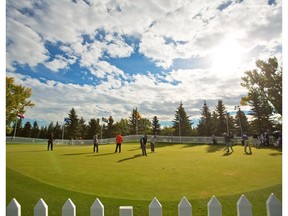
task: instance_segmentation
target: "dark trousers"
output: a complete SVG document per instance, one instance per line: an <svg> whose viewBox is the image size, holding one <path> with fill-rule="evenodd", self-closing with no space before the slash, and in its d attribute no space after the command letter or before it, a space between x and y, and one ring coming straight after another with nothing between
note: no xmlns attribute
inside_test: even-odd
<svg viewBox="0 0 288 216"><path fill-rule="evenodd" d="M93 151L95 152L95 149L98 154L98 143L94 143Z"/></svg>
<svg viewBox="0 0 288 216"><path fill-rule="evenodd" d="M48 150L47 148L48 152L50 148L52 152L53 148L53 141L49 140L48 141Z"/></svg>
<svg viewBox="0 0 288 216"><path fill-rule="evenodd" d="M121 153L121 143L117 143L116 145L115 154L117 151L119 147L119 153Z"/></svg>
<svg viewBox="0 0 288 216"><path fill-rule="evenodd" d="M143 157L144 155L147 156L146 149L146 144L142 144L141 146L142 152Z"/></svg>
<svg viewBox="0 0 288 216"><path fill-rule="evenodd" d="M151 147L151 152L154 152L155 147L155 143L150 142L152 143L150 143Z"/></svg>

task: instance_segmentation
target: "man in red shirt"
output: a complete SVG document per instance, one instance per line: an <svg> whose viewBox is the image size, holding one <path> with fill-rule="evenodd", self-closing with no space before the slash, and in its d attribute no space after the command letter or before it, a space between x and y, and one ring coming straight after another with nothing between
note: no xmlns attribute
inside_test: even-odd
<svg viewBox="0 0 288 216"><path fill-rule="evenodd" d="M120 132L116 137L116 147L115 154L117 151L119 146L119 153L121 153L121 145L123 141L123 138Z"/></svg>

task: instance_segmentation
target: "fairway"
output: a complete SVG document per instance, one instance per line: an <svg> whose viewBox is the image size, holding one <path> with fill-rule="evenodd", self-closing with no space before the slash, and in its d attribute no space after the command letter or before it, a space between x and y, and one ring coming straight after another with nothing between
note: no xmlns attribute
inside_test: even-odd
<svg viewBox="0 0 288 216"><path fill-rule="evenodd" d="M6 168L47 185L66 190L98 197L149 202L156 196L159 201L179 202L184 195L188 200L209 199L214 195L218 197L247 193L277 186L282 184L282 152L278 149L253 149L253 155L245 155L242 146L235 146L233 154L225 155L224 146L172 144L157 144L155 153L151 153L147 148L148 156L142 156L139 144L127 144L123 143L121 153L115 153L115 144L99 145L99 153L92 153L92 146L55 146L54 151L47 151L47 146L42 144L34 145L25 145L21 144L13 145L6 145ZM7 189L13 180L7 177ZM13 194L8 190L9 197L17 197L17 194ZM269 190L268 194L274 192Z"/></svg>

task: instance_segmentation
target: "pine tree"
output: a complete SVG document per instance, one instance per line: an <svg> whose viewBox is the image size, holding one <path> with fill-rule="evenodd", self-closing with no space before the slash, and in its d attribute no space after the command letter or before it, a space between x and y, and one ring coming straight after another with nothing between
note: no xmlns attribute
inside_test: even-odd
<svg viewBox="0 0 288 216"><path fill-rule="evenodd" d="M25 137L31 137L32 131L32 126L30 122L28 122L30 121L26 122L22 131L22 136Z"/></svg>
<svg viewBox="0 0 288 216"><path fill-rule="evenodd" d="M273 129L273 124L270 118L272 118L271 117L273 113L273 109L265 98L257 91L250 91L247 97L242 99L241 103L242 102L248 103L252 108L250 113L249 114L253 116L251 123L251 126L253 131L257 131L258 133L262 133L268 130L272 131Z"/></svg>
<svg viewBox="0 0 288 216"><path fill-rule="evenodd" d="M50 137L51 133L54 133L54 123L52 122L51 121L48 127L47 134L47 135L48 136L44 137L48 139Z"/></svg>
<svg viewBox="0 0 288 216"><path fill-rule="evenodd" d="M40 134L40 130L37 122L36 120L33 124L32 130L31 137L36 138L38 138Z"/></svg>
<svg viewBox="0 0 288 216"><path fill-rule="evenodd" d="M160 134L161 128L160 129L159 118L158 120L157 116L154 116L152 120L152 133L155 135Z"/></svg>
<svg viewBox="0 0 288 216"><path fill-rule="evenodd" d="M105 135L105 137L109 138L116 137L117 134L116 133L114 124L114 120L112 116L109 116L108 121L107 127Z"/></svg>
<svg viewBox="0 0 288 216"><path fill-rule="evenodd" d="M99 123L100 120L98 119L93 118L88 122L87 131L87 137L88 139L92 139L96 132L98 134L101 139L100 135L101 133L101 127Z"/></svg>
<svg viewBox="0 0 288 216"><path fill-rule="evenodd" d="M58 121L57 121L53 130L54 138L57 139L62 139L62 135L63 131L61 126Z"/></svg>
<svg viewBox="0 0 288 216"><path fill-rule="evenodd" d="M206 101L204 101L204 104L201 110L202 111L201 114L202 115L199 122L197 129L199 137L200 136L211 136L213 132L212 133L213 128L213 124L212 120L211 113L208 106L207 105Z"/></svg>
<svg viewBox="0 0 288 216"><path fill-rule="evenodd" d="M78 127L79 129L79 136L83 139L85 139L87 136L87 132L86 123L83 117L81 117L79 121Z"/></svg>
<svg viewBox="0 0 288 216"><path fill-rule="evenodd" d="M227 120L230 118L227 118L225 105L224 105L222 100L218 100L218 104L216 105L216 109L215 111L217 118L216 126L215 131L215 135L220 136L225 132L227 132Z"/></svg>
<svg viewBox="0 0 288 216"><path fill-rule="evenodd" d="M141 121L141 116L137 109L138 108L136 108L132 110L131 117L129 119L130 130L130 134L134 134L138 135L139 123L140 119Z"/></svg>
<svg viewBox="0 0 288 216"><path fill-rule="evenodd" d="M212 134L217 135L217 130L218 120L217 117L218 119L216 111L213 111L212 114Z"/></svg>
<svg viewBox="0 0 288 216"><path fill-rule="evenodd" d="M175 118L173 121L174 135L177 136L191 136L192 134L192 130L191 126L192 124L190 123L189 116L188 117L183 106L182 102L181 102L175 113Z"/></svg>
<svg viewBox="0 0 288 216"><path fill-rule="evenodd" d="M68 137L70 139L75 139L79 137L79 119L74 108L73 107L68 115L68 116L71 121L66 127L67 131L67 136L65 137Z"/></svg>

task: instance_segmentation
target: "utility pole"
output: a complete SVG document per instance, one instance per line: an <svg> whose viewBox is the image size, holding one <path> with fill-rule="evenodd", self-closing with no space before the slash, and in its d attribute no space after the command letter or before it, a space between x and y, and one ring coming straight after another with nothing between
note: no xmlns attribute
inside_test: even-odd
<svg viewBox="0 0 288 216"><path fill-rule="evenodd" d="M179 114L179 138L181 144L181 121L180 112Z"/></svg>
<svg viewBox="0 0 288 216"><path fill-rule="evenodd" d="M237 110L238 107L238 111L237 114L238 112L239 123L241 134L241 138L243 134L243 131L241 121L241 109L239 105L237 106L236 107L235 105L234 110Z"/></svg>
<svg viewBox="0 0 288 216"><path fill-rule="evenodd" d="M226 115L225 113L226 119L227 131L227 135L229 135L229 121L228 123L229 119L229 114L226 110Z"/></svg>

